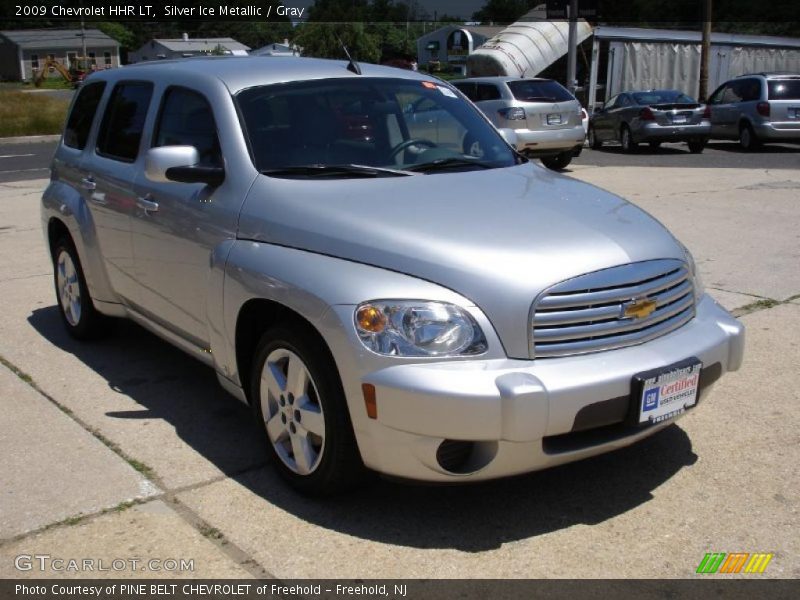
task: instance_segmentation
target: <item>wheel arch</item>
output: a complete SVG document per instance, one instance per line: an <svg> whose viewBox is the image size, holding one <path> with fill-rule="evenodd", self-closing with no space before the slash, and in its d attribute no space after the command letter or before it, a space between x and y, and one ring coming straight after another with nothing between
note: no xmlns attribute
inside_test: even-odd
<svg viewBox="0 0 800 600"><path fill-rule="evenodd" d="M51 257L52 257L57 242L63 237L67 237L74 246L74 240L72 234L64 221L56 217L51 217L47 223L47 234L48 250Z"/></svg>
<svg viewBox="0 0 800 600"><path fill-rule="evenodd" d="M291 308L274 300L263 298L251 298L240 307L237 315L234 336L234 349L237 372L248 403L252 403L249 386L252 375L252 363L254 354L259 342L265 331L277 325L285 325L289 327L301 329L317 341L333 365L336 365L331 349L323 336L310 320Z"/></svg>
<svg viewBox="0 0 800 600"><path fill-rule="evenodd" d="M98 308L105 313L109 307L109 303L116 304L118 300L112 289L108 279L98 245L95 224L90 210L81 194L70 185L62 181L52 181L42 196L41 214L44 237L48 245L48 250L52 257L53 245L60 235L69 235L78 256L90 294L94 301L99 303Z"/></svg>

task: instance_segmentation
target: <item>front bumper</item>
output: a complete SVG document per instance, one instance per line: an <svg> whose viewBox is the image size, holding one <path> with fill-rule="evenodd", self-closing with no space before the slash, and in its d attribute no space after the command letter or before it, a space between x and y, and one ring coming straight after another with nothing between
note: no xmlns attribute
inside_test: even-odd
<svg viewBox="0 0 800 600"><path fill-rule="evenodd" d="M623 447L666 427L671 421L642 429L625 426L619 419L628 411L632 375L642 371L666 366L694 355L705 365L701 388L727 371L738 370L743 357L744 327L707 295L698 304L696 317L683 327L663 337L638 346L580 356L529 360L503 359L422 363L391 366L364 375L361 382L375 385L378 417L361 422L355 433L366 465L380 472L409 479L435 481L483 480L542 469ZM443 447L466 453L455 471L442 467Z"/></svg>
<svg viewBox="0 0 800 600"><path fill-rule="evenodd" d="M656 123L649 122L642 124L633 132L636 140L642 142L675 142L699 139L708 139L711 132L711 126L709 121L705 121L699 124L683 125L663 125Z"/></svg>

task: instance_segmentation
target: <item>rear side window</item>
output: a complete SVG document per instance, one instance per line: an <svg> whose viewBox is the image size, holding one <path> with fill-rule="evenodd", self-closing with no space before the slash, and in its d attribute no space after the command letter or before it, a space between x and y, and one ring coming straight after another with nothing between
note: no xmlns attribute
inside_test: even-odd
<svg viewBox="0 0 800 600"><path fill-rule="evenodd" d="M573 100L575 99L568 90L555 81L546 80L542 81L534 80L509 81L508 85L512 93L517 100L531 102L561 102Z"/></svg>
<svg viewBox="0 0 800 600"><path fill-rule="evenodd" d="M207 100L200 93L174 86L165 93L154 138L153 146L186 145L194 146L198 151L200 158L199 164L205 166L222 166L221 154L213 112Z"/></svg>
<svg viewBox="0 0 800 600"><path fill-rule="evenodd" d="M465 83L453 82L453 85L463 93L466 97L472 101L476 101L476 85L473 83Z"/></svg>
<svg viewBox="0 0 800 600"><path fill-rule="evenodd" d="M80 90L66 125L64 136L64 144L70 147L82 150L86 145L91 127L106 84L104 82L89 83Z"/></svg>
<svg viewBox="0 0 800 600"><path fill-rule="evenodd" d="M735 82L734 86L734 90L741 100L745 102L757 101L761 99L761 81L757 79L745 79Z"/></svg>
<svg viewBox="0 0 800 600"><path fill-rule="evenodd" d="M490 84L484 84L478 83L477 88L476 101L483 101L496 100L502 98L499 90L496 85Z"/></svg>
<svg viewBox="0 0 800 600"><path fill-rule="evenodd" d="M145 120L152 95L153 84L145 82L128 82L117 84L114 89L105 112L98 137L97 152L102 155L110 158L127 162L133 162L137 156Z"/></svg>
<svg viewBox="0 0 800 600"><path fill-rule="evenodd" d="M793 79L791 80L772 80L768 81L768 91L770 100L800 100L800 79Z"/></svg>

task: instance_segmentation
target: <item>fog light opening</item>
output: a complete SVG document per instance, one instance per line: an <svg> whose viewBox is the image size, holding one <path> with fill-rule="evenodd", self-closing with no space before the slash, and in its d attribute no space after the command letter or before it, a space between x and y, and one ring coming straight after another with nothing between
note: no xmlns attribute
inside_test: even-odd
<svg viewBox="0 0 800 600"><path fill-rule="evenodd" d="M496 456L498 446L496 442L480 442L445 439L438 447L436 453L436 459L439 466L446 471L456 474L464 474L473 473L487 466Z"/></svg>

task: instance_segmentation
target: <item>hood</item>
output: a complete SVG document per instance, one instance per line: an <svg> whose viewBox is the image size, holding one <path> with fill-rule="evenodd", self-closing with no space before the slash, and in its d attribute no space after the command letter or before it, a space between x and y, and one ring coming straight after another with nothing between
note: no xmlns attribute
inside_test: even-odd
<svg viewBox="0 0 800 600"><path fill-rule="evenodd" d="M631 203L598 188L527 163L507 168L453 173L367 179L282 179L260 176L251 188L241 214L239 237L298 248L377 266L431 281L459 293L481 308L495 327L509 356L528 357L528 322L531 305L536 296L551 285L582 274L627 263L660 258L684 258L683 249L658 221ZM355 304L370 298L352 298Z"/></svg>

